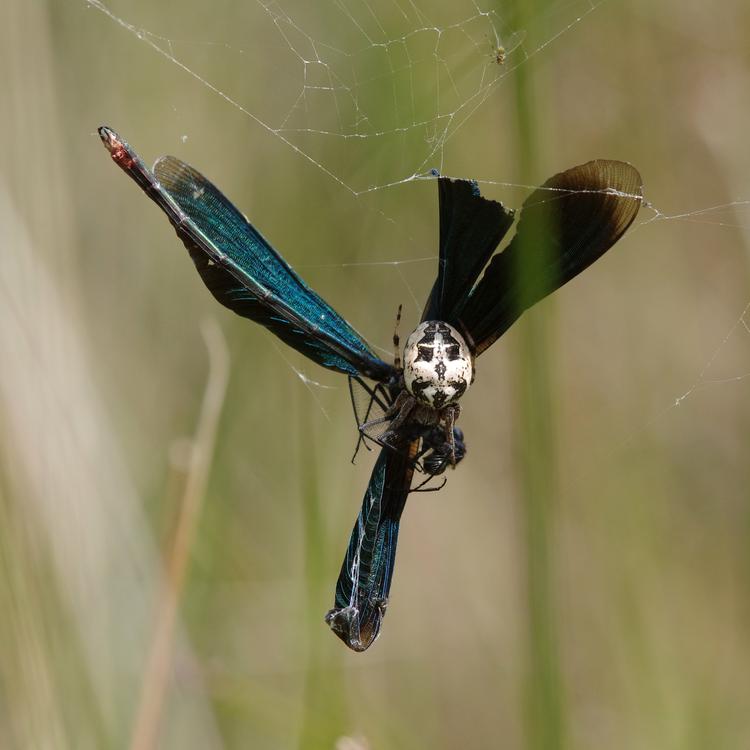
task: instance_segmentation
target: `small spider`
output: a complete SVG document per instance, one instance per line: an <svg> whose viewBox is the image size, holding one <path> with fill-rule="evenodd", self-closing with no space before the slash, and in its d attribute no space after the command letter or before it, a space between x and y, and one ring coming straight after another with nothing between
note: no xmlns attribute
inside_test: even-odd
<svg viewBox="0 0 750 750"><path fill-rule="evenodd" d="M490 38L489 40L492 51L491 58L494 63L501 66L504 65L508 56L516 51L523 43L527 34L524 30L513 32L503 41L493 28L494 40Z"/></svg>

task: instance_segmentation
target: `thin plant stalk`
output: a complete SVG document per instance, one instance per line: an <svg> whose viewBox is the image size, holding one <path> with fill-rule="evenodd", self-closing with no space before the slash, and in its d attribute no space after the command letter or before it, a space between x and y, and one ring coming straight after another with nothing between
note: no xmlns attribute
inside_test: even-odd
<svg viewBox="0 0 750 750"><path fill-rule="evenodd" d="M225 397L229 371L229 359L226 342L219 326L211 319L202 324L202 333L208 352L209 372L197 425L191 448L191 456L182 499L179 507L173 545L167 564L163 594L160 598L148 658L145 667L141 693L130 745L130 750L151 750L158 746L159 731L166 697L175 636L175 627L184 586L193 542L204 496L213 456L218 425Z"/></svg>
<svg viewBox="0 0 750 750"><path fill-rule="evenodd" d="M320 453L316 451L309 395L305 390L303 400L299 408L300 417L299 452L301 495L303 502L304 554L306 596L303 600L306 608L305 620L308 625L308 646L306 655L304 705L299 741L299 748L322 747L333 747L342 730L343 712L343 691L341 675L337 673L338 658L331 659L331 649L339 649L339 643L328 630L323 618L326 607L332 599L335 578L327 579L328 543L320 492L321 486L317 469Z"/></svg>
<svg viewBox="0 0 750 750"><path fill-rule="evenodd" d="M555 538L556 457L555 442L555 423L551 352L555 333L552 302L528 310L517 332L515 388L518 400L516 429L517 465L519 474L525 551L527 639L526 673L524 684L525 743L528 750L559 750L565 746L564 698L558 647L557 615L554 598L553 565ZM534 184L543 170L538 168L537 156L539 149L538 106L534 93L534 60L517 68L514 74L520 183ZM540 249L544 244L535 241L535 235L530 232L527 237L528 252L524 253L524 267L517 269L523 287L524 279L534 279L536 264L546 264ZM526 28L529 19L539 17L543 11L544 0L517 0L517 28ZM554 231L554 227L534 227L537 233Z"/></svg>

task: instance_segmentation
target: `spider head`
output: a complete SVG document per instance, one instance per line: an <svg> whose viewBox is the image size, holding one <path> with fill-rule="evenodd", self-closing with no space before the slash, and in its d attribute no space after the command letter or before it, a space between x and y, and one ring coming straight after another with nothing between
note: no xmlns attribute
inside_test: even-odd
<svg viewBox="0 0 750 750"><path fill-rule="evenodd" d="M403 361L403 372L405 386L408 392L421 402L437 409L457 402L473 380L473 356L462 335L453 326L441 321L425 321L418 326L407 339L404 350Z"/></svg>

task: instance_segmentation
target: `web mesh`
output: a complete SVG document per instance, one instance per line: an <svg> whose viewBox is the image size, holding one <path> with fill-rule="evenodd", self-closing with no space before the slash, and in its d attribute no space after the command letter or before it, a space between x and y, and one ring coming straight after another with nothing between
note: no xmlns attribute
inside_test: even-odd
<svg viewBox="0 0 750 750"><path fill-rule="evenodd" d="M249 119L262 138L278 141L290 154L313 165L337 186L355 197L385 191L415 180L431 178L432 169L451 175L447 151L461 133L471 140L471 126L511 74L588 24L593 13L602 13L609 0L561 0L551 3L522 28L502 4L464 0L436 9L410 2L381 3L369 0L290 4L260 0L248 4L238 20L235 7L218 1L210 10L211 19L227 18L199 36L186 19L175 16L173 29L155 29L146 18L130 18L128 5L115 1L83 0L89 8L98 11L216 97ZM630 234L667 222L744 230L749 199L743 198L702 207L666 211L650 193L647 179L645 205ZM667 409L674 408L696 393L712 386L745 380L750 373L723 372L721 362L729 346L748 331L747 308L738 310L728 331L717 334L718 343L684 390L679 388ZM416 313L422 308L421 294L408 271L434 263L436 256L421 253L351 263L295 265L304 274L328 269L335 274L351 266L388 269L401 287L409 307ZM218 56L226 63L279 81L278 95L271 98L244 88L239 92L212 71L211 60ZM539 186L494 179L499 170L489 166L483 175L453 175L477 178L481 186L511 196L509 204L517 208L527 194ZM290 364L309 389L323 386ZM382 356L391 355L391 348L370 342ZM390 213L379 211L381 222L397 223ZM264 38L263 45L246 43L252 27L252 39Z"/></svg>

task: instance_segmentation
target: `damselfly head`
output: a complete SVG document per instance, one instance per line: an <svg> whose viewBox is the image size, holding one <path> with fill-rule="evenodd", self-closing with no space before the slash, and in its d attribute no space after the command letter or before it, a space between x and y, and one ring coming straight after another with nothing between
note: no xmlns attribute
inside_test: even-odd
<svg viewBox="0 0 750 750"><path fill-rule="evenodd" d="M418 326L406 341L403 358L405 387L414 397L436 409L455 403L461 397L473 380L473 357L462 335L453 326L441 321L425 321Z"/></svg>

